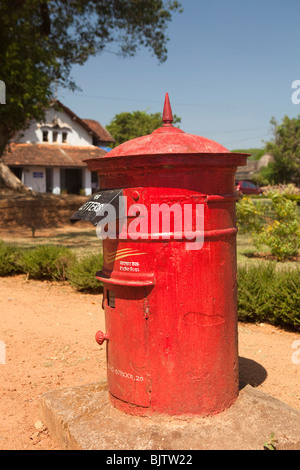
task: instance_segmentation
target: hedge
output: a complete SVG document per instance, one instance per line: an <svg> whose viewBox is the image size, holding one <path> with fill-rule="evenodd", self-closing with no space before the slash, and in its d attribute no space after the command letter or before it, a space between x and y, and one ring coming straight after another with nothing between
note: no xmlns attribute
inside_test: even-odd
<svg viewBox="0 0 300 470"><path fill-rule="evenodd" d="M267 322L274 325L279 325L287 327L300 327L300 268L276 269L276 263L268 263L270 264L250 265L238 268L238 315L240 321L255 322Z"/></svg>
<svg viewBox="0 0 300 470"><path fill-rule="evenodd" d="M93 291L99 292L99 289L102 285L99 280L96 279L95 275L97 271L99 271L103 263L103 259L102 255L96 255L92 254L92 255L87 256L81 260L77 260L73 263L67 268L67 279L71 285L80 291L95 292Z"/></svg>
<svg viewBox="0 0 300 470"><path fill-rule="evenodd" d="M22 254L22 250L12 245L6 244L0 240L0 276L5 276L15 274L22 272L22 269L19 264Z"/></svg>
<svg viewBox="0 0 300 470"><path fill-rule="evenodd" d="M32 249L24 250L18 262L22 272L28 274L29 278L36 279L45 279L57 281L66 281L66 271L70 264L75 263L75 256L68 248L51 245L45 245Z"/></svg>

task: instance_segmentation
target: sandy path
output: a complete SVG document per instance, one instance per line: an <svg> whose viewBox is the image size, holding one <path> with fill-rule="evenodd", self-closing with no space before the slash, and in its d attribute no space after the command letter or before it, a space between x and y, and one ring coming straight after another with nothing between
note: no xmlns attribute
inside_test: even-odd
<svg viewBox="0 0 300 470"><path fill-rule="evenodd" d="M5 343L5 364L0 362L0 450L21 449L53 450L58 448L55 442L46 429L39 427L38 399L44 392L58 388L80 385L102 380L106 378L105 348L97 345L94 339L95 331L104 328L104 316L101 307L101 295L78 294L68 285L36 281L26 281L25 276L17 276L10 278L0 278L0 341ZM300 363L292 363L300 361L300 342L297 350L292 348L294 341L300 341L300 333L286 332L268 325L259 325L239 324L240 373L242 382L247 382L258 387L263 391L284 401L294 407L300 409Z"/></svg>

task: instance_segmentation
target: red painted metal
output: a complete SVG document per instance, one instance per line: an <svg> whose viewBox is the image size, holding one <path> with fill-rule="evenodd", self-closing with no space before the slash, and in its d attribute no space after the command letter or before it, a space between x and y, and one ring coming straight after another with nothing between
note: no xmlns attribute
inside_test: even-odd
<svg viewBox="0 0 300 470"><path fill-rule="evenodd" d="M99 330L96 334L95 337L96 342L100 345L102 345L104 342L105 341L109 339L108 335L104 334L103 332Z"/></svg>
<svg viewBox="0 0 300 470"><path fill-rule="evenodd" d="M102 271L96 275L104 283L104 302L107 336L107 373L110 397L113 405L128 413L145 415L157 412L173 415L209 415L221 412L234 403L238 395L237 302L236 289L236 265L235 174L237 166L245 165L247 155L232 153L219 144L206 138L187 134L172 125L172 112L167 94L164 109L163 126L150 135L134 139L117 147L101 158L86 160L89 169L99 172L102 188L122 188L129 204L143 204L150 215L153 204L168 204L191 205L195 213L197 203L204 205L203 247L198 250L189 250L192 242L186 233L179 237L172 219L169 231L169 240L162 239L163 223L161 219L158 232L154 233L148 218L147 225L140 224L140 239L122 238L103 240L104 263ZM134 219L128 217L127 230Z"/></svg>
<svg viewBox="0 0 300 470"><path fill-rule="evenodd" d="M162 120L165 125L167 124L172 125L173 120L173 116L171 107L168 93L166 93L164 105Z"/></svg>

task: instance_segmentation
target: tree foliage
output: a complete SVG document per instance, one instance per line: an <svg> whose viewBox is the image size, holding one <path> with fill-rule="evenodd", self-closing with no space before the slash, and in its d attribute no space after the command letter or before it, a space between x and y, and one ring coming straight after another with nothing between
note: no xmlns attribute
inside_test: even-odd
<svg viewBox="0 0 300 470"><path fill-rule="evenodd" d="M144 111L136 111L132 112L123 112L116 115L106 127L107 129L115 139L115 146L132 139L142 136L150 134L156 129L162 126L162 114L160 113L149 114ZM181 122L181 118L174 115L173 124L179 123Z"/></svg>
<svg viewBox="0 0 300 470"><path fill-rule="evenodd" d="M75 89L75 84L70 76L73 64L84 64L89 57L100 53L112 44L117 54L128 56L134 55L139 47L147 47L161 63L167 59L167 42L166 29L174 11L181 11L181 4L175 0L5 0L1 0L0 5L1 26L0 31L0 79L6 83L6 105L0 105L0 155L15 132L26 126L30 119L41 119L44 109L49 103L52 92L51 86L55 82L59 85Z"/></svg>
<svg viewBox="0 0 300 470"><path fill-rule="evenodd" d="M270 183L276 184L283 183L294 183L300 187L300 114L298 117L292 119L287 116L284 117L281 124L278 124L274 118L272 118L271 123L273 126L274 139L266 144L265 151L273 156L274 161L270 163L266 169L264 169L264 175L266 176Z"/></svg>
<svg viewBox="0 0 300 470"><path fill-rule="evenodd" d="M250 154L250 157L247 158L247 161L255 161L260 159L264 154L265 153L263 148L251 148L249 149L238 149L232 150L232 152L237 153L243 153Z"/></svg>

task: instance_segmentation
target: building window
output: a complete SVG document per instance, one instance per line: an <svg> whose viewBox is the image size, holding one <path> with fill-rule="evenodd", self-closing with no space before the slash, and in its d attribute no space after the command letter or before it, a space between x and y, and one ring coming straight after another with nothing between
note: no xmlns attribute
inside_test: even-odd
<svg viewBox="0 0 300 470"><path fill-rule="evenodd" d="M57 142L58 138L58 133L57 131L53 131L52 137L52 141L55 143Z"/></svg>
<svg viewBox="0 0 300 470"><path fill-rule="evenodd" d="M43 131L43 142L48 142L48 131Z"/></svg>
<svg viewBox="0 0 300 470"><path fill-rule="evenodd" d="M62 143L66 144L68 141L68 134L67 132L63 132L62 135Z"/></svg>

